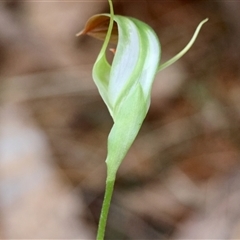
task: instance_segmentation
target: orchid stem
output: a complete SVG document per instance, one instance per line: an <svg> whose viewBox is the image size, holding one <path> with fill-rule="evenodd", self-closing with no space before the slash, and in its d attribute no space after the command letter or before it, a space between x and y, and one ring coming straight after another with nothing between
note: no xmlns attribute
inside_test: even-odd
<svg viewBox="0 0 240 240"><path fill-rule="evenodd" d="M98 227L97 236L96 240L104 240L106 225L108 217L109 210L112 197L114 186L115 180L111 181L107 180L106 182L106 186L104 198L102 206L100 218Z"/></svg>

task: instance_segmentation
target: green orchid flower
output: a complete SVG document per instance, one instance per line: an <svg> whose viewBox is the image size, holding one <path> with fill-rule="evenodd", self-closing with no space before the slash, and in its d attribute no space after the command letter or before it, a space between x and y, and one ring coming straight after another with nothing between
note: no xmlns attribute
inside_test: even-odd
<svg viewBox="0 0 240 240"><path fill-rule="evenodd" d="M160 44L157 36L153 29L145 23L134 18L116 15L114 15L113 8L111 0L109 0L110 10L110 14L101 14L91 17L86 24L85 29L76 35L86 34L102 40L105 40L93 68L93 78L101 96L105 103L114 122L108 138L108 151L106 160L107 168L107 172L106 189L98 231L97 239L104 239L104 235L108 212L117 171L121 163L135 139L137 135L149 109L150 103L152 84L157 73L172 64L185 54L190 48L196 39L201 27L207 20L202 21L197 28L192 38L186 47L174 57L164 64L160 64L161 50ZM114 57L111 65L106 58L106 53L109 42L118 44L114 52Z"/></svg>

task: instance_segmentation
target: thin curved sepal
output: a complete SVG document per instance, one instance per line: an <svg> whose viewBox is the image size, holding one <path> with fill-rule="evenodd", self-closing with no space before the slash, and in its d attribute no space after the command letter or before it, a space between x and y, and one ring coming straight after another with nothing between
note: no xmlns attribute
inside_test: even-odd
<svg viewBox="0 0 240 240"><path fill-rule="evenodd" d="M174 63L178 60L191 48L197 37L200 31L200 30L204 23L205 23L209 20L208 19L207 17L206 19L199 23L199 24L195 31L193 36L189 42L183 50L182 50L176 55L172 58L166 62L162 64L158 67L158 71L161 71Z"/></svg>

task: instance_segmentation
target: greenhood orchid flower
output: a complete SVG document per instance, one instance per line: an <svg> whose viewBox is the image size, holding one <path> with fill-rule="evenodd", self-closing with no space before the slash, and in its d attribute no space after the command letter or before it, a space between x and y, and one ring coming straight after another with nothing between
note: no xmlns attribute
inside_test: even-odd
<svg viewBox="0 0 240 240"><path fill-rule="evenodd" d="M150 106L151 89L154 78L157 72L170 65L180 58L181 56L185 54L194 42L201 27L207 20L207 19L200 23L193 37L187 46L177 55L165 64L159 65L161 54L160 44L157 36L151 27L136 19L117 15L113 15L114 22L111 35L109 35L109 23L111 19L111 14L101 14L93 16L89 19L83 31L77 35L86 34L105 41L93 68L93 78L104 101L113 119L114 123L108 139L108 156L106 161L108 168L108 177L112 180L115 178L116 172L125 155L132 144L141 126ZM116 52L111 65L107 62L106 53L108 41L117 44Z"/></svg>
<svg viewBox="0 0 240 240"><path fill-rule="evenodd" d="M160 65L161 49L157 35L150 26L134 18L116 15L113 12L112 2L109 0L110 8L110 14L101 14L91 17L86 24L85 28L77 35L86 34L104 41L102 48L93 67L93 78L101 96L105 103L113 119L114 123L108 138L108 151L106 160L107 168L107 184L110 182L114 183L117 171L121 163L135 139L146 116L150 105L151 91L153 81L158 71L162 70L176 61L187 52L194 42L199 32L201 27L207 20L202 21L197 28L192 38L188 44L181 52L164 64ZM111 65L106 58L106 53L109 42L118 44L114 52L114 57ZM97 239L103 239L104 233L99 235ZM107 200L110 202L111 197ZM103 209L102 215L105 214ZM105 202L107 192L105 196Z"/></svg>
<svg viewBox="0 0 240 240"><path fill-rule="evenodd" d="M151 87L159 65L160 55L160 45L157 36L150 27L136 19L115 15L114 20L117 24L118 28L114 27L114 33L111 40L114 42L118 39L117 47L111 66L106 59L105 50L101 51L95 64L93 70L93 78L106 105L113 119L114 123L108 139L108 156L106 161L108 166L108 177L112 180L115 178L116 172L125 155L132 144L140 128L149 108ZM85 29L90 29L89 24L96 27L89 32L92 36L100 38L105 37L102 31L107 22L109 24L110 15L97 15L90 19ZM96 25L97 22L104 25Z"/></svg>

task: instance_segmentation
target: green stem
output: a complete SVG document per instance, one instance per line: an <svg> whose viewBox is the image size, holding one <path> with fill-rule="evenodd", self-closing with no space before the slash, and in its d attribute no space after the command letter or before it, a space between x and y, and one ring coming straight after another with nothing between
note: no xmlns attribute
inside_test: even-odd
<svg viewBox="0 0 240 240"><path fill-rule="evenodd" d="M115 180L109 181L108 179L106 182L106 186L104 198L101 213L98 227L97 236L96 240L104 240L105 231L108 215L109 210L112 196L114 187Z"/></svg>

